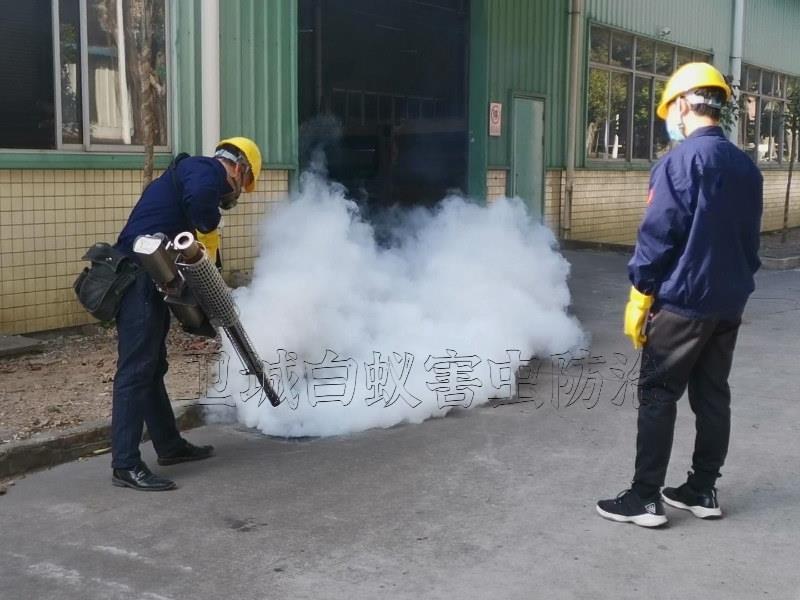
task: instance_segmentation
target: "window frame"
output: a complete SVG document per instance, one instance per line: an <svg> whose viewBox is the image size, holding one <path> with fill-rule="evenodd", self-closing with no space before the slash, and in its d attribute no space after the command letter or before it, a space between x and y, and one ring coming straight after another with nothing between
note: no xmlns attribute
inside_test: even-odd
<svg viewBox="0 0 800 600"><path fill-rule="evenodd" d="M51 8L51 33L53 45L53 71L54 91L53 96L55 137L55 148L0 148L0 168L4 168L5 157L64 156L80 157L101 156L105 154L135 155L144 152L145 146L141 144L99 144L91 142L88 61L88 0L78 0L79 14L81 101L80 112L81 116L82 144L63 143L63 122L61 86L61 55L60 4L62 0L50 0ZM154 152L160 154L171 154L173 144L173 103L172 99L175 67L173 55L172 1L164 0L166 76L165 85L167 89L166 106L166 145L154 145ZM10 168L20 168L19 164Z"/></svg>
<svg viewBox="0 0 800 600"><path fill-rule="evenodd" d="M784 118L788 104L787 90L789 82L792 81L794 86L800 86L800 75L792 74L757 64L743 61L741 82L737 100L741 106L744 96L753 98L756 106L755 113L755 156L745 145L745 141L740 133L736 142L737 146L748 154L760 169L788 169L790 162L788 158L784 159L782 150L786 139L786 122ZM761 135L762 115L764 101L775 101L781 105L781 126L776 142L781 149L776 160L765 160L760 158L758 147ZM765 71L773 77L773 91L776 77L782 79L783 96L775 96L771 90L769 94L765 93L763 89ZM758 91L754 92L749 90L749 70L758 70ZM737 127L740 132L742 127L741 116L737 121ZM795 158L795 164L800 163L800 151Z"/></svg>
<svg viewBox="0 0 800 600"><path fill-rule="evenodd" d="M694 60L703 59L713 63L714 54L713 49L701 49L674 43L658 37L649 36L596 21L590 21L587 28L586 61L584 88L584 131L589 117L588 85L591 69L614 73L621 73L627 75L629 92L627 102L625 152L623 158L591 157L583 144L584 164L594 167L600 166L620 169L628 167L648 168L660 158L654 155L655 128L658 119L655 113L658 103L656 89L658 81L666 83L671 75L659 75L657 57L659 45L671 48L671 73L675 71L678 59L678 49L688 51ZM633 158L635 87L638 78L646 78L650 83L649 147L649 158ZM631 68L611 64L614 34L632 37L631 56ZM593 62L591 55L591 42L593 29L603 30L609 33L608 54L608 63ZM640 41L653 45L653 65L650 71L637 69L637 52Z"/></svg>

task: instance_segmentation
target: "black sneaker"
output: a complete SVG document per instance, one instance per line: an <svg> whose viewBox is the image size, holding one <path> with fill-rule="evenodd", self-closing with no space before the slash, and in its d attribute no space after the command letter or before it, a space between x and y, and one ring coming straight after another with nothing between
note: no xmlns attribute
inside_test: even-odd
<svg viewBox="0 0 800 600"><path fill-rule="evenodd" d="M185 440L181 440L181 444L177 450L167 455L159 456L157 460L158 464L162 466L174 465L179 463L206 459L214 455L214 451L213 446L208 445L204 446L196 446Z"/></svg>
<svg viewBox="0 0 800 600"><path fill-rule="evenodd" d="M719 505L715 487L705 491L698 491L691 487L688 483L685 483L677 488L671 488L667 487L662 490L662 499L669 505L673 507L685 510L689 510L694 516L704 519L710 519L719 518L723 515Z"/></svg>
<svg viewBox="0 0 800 600"><path fill-rule="evenodd" d="M643 499L633 490L624 490L615 499L601 500L596 505L597 512L604 518L619 522L630 522L643 527L658 527L668 522L660 498Z"/></svg>

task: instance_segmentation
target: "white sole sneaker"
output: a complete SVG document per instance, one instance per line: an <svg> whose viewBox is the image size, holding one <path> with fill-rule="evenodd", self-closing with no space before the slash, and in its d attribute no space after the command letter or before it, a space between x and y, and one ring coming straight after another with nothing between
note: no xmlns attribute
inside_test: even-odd
<svg viewBox="0 0 800 600"><path fill-rule="evenodd" d="M643 527L658 527L667 523L668 520L666 516L646 513L644 514L632 516L626 516L608 512L597 506L596 507L598 514L604 518L618 522L628 522Z"/></svg>
<svg viewBox="0 0 800 600"><path fill-rule="evenodd" d="M696 518L707 519L719 518L722 516L722 512L720 508L709 508L698 506L690 506L678 501L670 499L662 493L662 500L667 504L675 508L690 511Z"/></svg>

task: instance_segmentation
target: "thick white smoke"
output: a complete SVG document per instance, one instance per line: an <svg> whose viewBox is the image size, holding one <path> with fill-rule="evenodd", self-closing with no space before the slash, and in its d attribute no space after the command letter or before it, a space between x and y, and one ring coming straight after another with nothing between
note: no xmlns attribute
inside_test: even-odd
<svg viewBox="0 0 800 600"><path fill-rule="evenodd" d="M503 199L484 207L454 196L445 199L435 210L413 210L393 232L390 248L376 245L373 228L361 219L355 204L346 198L341 187L305 173L299 194L265 220L260 257L256 261L252 285L236 291L242 322L264 360L274 365L271 373L276 390L286 399L277 409L257 396L248 399L248 379L237 372L237 359L231 359L224 387L236 402L239 420L268 434L291 437L336 435L444 415L454 406L477 406L492 397L508 395L508 384L520 360L572 350L584 342L578 321L567 314L569 264L555 249L553 233L529 219L521 200Z"/></svg>

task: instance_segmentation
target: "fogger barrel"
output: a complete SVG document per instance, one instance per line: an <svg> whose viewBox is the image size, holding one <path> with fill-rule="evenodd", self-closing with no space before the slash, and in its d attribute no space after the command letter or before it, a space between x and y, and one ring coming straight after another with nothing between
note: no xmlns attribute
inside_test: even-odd
<svg viewBox="0 0 800 600"><path fill-rule="evenodd" d="M152 235L144 235L138 236L134 243L133 249L139 259L140 263L163 293L165 300L185 331L192 334L207 337L215 337L218 331L211 324L189 289L184 285L184 281L179 274L175 261L177 256L174 250L170 249L171 243L165 234L159 233Z"/></svg>
<svg viewBox="0 0 800 600"><path fill-rule="evenodd" d="M239 319L234 302L229 289L225 283L215 265L210 262L204 251L190 232L184 232L176 236L172 246L178 253L178 259L175 264L205 313L214 325L222 327L242 362L247 373L255 377L273 406L278 406L280 399L272 387L261 360Z"/></svg>

